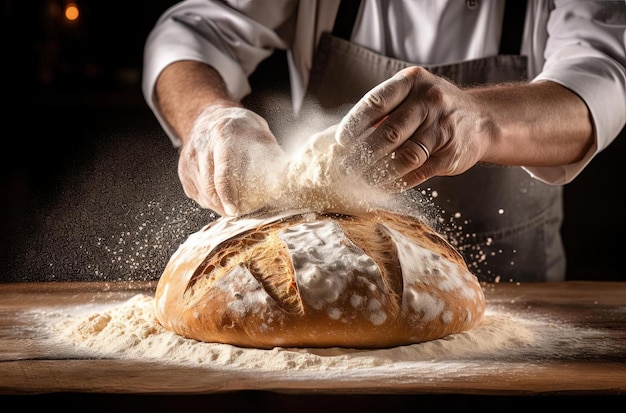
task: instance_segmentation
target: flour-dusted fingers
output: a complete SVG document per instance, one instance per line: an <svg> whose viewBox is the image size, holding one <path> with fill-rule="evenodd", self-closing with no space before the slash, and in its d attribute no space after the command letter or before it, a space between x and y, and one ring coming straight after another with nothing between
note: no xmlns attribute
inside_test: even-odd
<svg viewBox="0 0 626 413"><path fill-rule="evenodd" d="M387 153L378 160L366 168L363 174L367 182L380 187L387 187L402 177L425 166L431 157L432 151L436 144L436 137L429 131L433 130L422 124L411 137L407 139L398 147L391 152ZM392 186L400 189L408 186L406 181L401 186L393 185Z"/></svg>
<svg viewBox="0 0 626 413"><path fill-rule="evenodd" d="M186 194L205 208L209 208L222 215L241 215L261 207L267 202L266 195L272 192L269 187L274 184L276 175L280 173L279 166L284 154L265 120L252 111L239 107L210 106L206 108L195 121L193 128L181 151L179 162L179 176Z"/></svg>
<svg viewBox="0 0 626 413"><path fill-rule="evenodd" d="M414 66L402 70L385 82L374 88L359 101L342 121L336 135L336 140L348 148L349 157L346 161L347 168L363 176L374 185L386 187L392 182L394 187L412 187L433 176L451 176L465 172L483 158L498 132L493 120L493 115L481 99L441 77L435 75L420 67ZM374 127L375 119L383 118L382 122Z"/></svg>
<svg viewBox="0 0 626 413"><path fill-rule="evenodd" d="M348 113L340 122L335 135L338 143L348 146L354 144L371 128L375 126L403 102L411 90L412 82L410 78L406 76L404 69L392 77L378 85L365 94L352 108Z"/></svg>

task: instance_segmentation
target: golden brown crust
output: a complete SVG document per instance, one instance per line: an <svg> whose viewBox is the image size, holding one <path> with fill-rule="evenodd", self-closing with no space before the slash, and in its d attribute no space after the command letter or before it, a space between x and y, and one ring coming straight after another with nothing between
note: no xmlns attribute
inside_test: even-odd
<svg viewBox="0 0 626 413"><path fill-rule="evenodd" d="M379 348L427 341L472 328L480 322L484 312L484 296L478 280L469 271L460 254L442 237L421 220L385 211L357 215L298 213L255 219L222 218L192 235L171 258L158 284L156 294L156 315L160 323L180 335L202 341L219 342L248 347L328 347ZM297 237L308 233L308 227L323 229L320 239L301 241ZM323 256L328 250L332 254L340 250L334 258Z"/></svg>

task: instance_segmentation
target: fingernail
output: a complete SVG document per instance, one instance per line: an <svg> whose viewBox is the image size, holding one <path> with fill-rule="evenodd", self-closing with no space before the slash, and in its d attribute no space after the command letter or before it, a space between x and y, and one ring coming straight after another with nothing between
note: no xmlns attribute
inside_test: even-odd
<svg viewBox="0 0 626 413"><path fill-rule="evenodd" d="M335 134L335 141L340 145L345 146L348 142L349 144L349 139L347 138L345 133L343 130L339 129L338 129Z"/></svg>
<svg viewBox="0 0 626 413"><path fill-rule="evenodd" d="M223 205L225 213L229 216L235 216L239 215L239 211L237 207L233 204L228 203L224 203Z"/></svg>

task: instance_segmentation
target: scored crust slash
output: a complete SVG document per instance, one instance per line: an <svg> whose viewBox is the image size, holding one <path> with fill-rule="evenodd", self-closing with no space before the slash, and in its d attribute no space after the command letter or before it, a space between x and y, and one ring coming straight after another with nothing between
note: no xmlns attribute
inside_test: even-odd
<svg viewBox="0 0 626 413"><path fill-rule="evenodd" d="M485 312L484 293L477 278L471 273L459 252L423 221L411 216L377 210L353 215L291 211L280 214L220 218L189 237L171 257L157 285L155 300L157 320L166 328L187 338L257 348L290 347L325 347L382 348L428 341L471 329L479 324Z"/></svg>

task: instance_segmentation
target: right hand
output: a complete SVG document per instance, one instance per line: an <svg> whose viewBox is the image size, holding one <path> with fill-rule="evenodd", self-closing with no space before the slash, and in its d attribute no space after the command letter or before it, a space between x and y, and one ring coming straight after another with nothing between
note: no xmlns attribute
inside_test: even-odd
<svg viewBox="0 0 626 413"><path fill-rule="evenodd" d="M266 121L254 112L240 107L210 106L205 109L195 121L194 125L181 150L178 166L178 174L186 195L203 207L208 208L222 215L236 216L247 213L264 206L264 194L267 185L271 185L273 181L272 171L279 170L278 164L284 158L284 154Z"/></svg>
<svg viewBox="0 0 626 413"><path fill-rule="evenodd" d="M342 120L336 134L337 141L346 146L350 157L346 163L347 167L362 174L373 184L384 188L402 191L416 186L435 176L454 176L465 172L482 159L494 140L494 116L480 99L443 78L435 75L420 67L414 66L404 69L372 89L358 102Z"/></svg>

